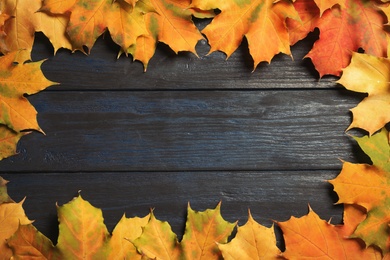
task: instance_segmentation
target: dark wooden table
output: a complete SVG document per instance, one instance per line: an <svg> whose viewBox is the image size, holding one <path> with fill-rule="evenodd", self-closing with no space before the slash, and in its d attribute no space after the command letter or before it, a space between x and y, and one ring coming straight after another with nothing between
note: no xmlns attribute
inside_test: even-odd
<svg viewBox="0 0 390 260"><path fill-rule="evenodd" d="M72 199L80 189L83 197L103 210L106 224L111 231L124 212L128 216L144 216L154 207L157 218L168 221L180 238L184 229L187 203L190 202L193 209L201 211L214 207L222 200L222 216L231 222L238 220L241 225L246 222L249 207L256 221L267 226L272 225L272 220L285 221L292 215L298 217L307 213L309 204L324 219L332 219L332 223L341 223L343 207L334 205L338 198L325 180L334 178L341 169L341 159L354 162L369 161L345 131L351 120L349 109L355 106L363 96L345 90L335 83L335 77L326 77L320 80L309 60L303 58L317 37L315 33L292 48L294 60L286 55L277 55L270 65L262 64L252 73L252 62L245 43L226 61L223 53L207 54L209 47L205 41L199 42L197 49L200 59L189 53L182 53L177 56L161 43L145 74L141 64L125 57L115 60L118 49L107 36L98 40L89 56L61 49L55 56L48 40L38 33L32 56L35 61L48 58L42 68L48 79L62 83L29 98L39 113L38 120L47 136L35 132L23 138L18 146L19 155L0 162L0 175L9 181L9 193L17 202L27 195L24 207L27 214L39 230L56 242L57 231L56 202L61 205ZM279 245L283 245L279 234Z"/></svg>

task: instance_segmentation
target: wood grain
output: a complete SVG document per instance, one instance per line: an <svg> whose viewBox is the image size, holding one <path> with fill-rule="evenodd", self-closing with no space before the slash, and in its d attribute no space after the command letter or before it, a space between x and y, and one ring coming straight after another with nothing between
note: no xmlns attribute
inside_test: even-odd
<svg viewBox="0 0 390 260"><path fill-rule="evenodd" d="M358 99L341 90L291 91L269 91L98 91L44 92L31 99L39 112L39 121L47 136L35 133L22 139L19 147L20 155L0 162L0 172L41 171L170 171L221 170L339 169L341 164L338 158L354 161L353 142L344 132L350 121L349 109L357 103Z"/></svg>

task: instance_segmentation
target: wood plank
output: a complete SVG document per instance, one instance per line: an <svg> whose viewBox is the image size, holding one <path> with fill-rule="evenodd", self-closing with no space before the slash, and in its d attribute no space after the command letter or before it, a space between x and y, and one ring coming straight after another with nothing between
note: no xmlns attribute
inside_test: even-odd
<svg viewBox="0 0 390 260"><path fill-rule="evenodd" d="M227 220L232 222L239 220L240 226L246 222L249 207L254 218L263 225L270 226L273 220L285 221L292 215L298 217L305 215L308 211L308 202L321 218L328 220L332 218L332 223L340 223L342 207L332 205L337 201L332 190L332 186L324 181L335 177L338 171L282 171L260 172L218 172L132 172L82 173L59 173L1 174L4 178L10 181L8 185L9 193L14 200L19 201L27 196L24 206L26 213L30 218L35 220L34 225L42 232L54 240L58 235L56 211L55 203L62 205L70 201L80 189L82 197L96 207L102 208L106 224L110 232L125 212L127 217L138 216L143 216L149 213L149 209L153 207L157 218L169 221L175 233L181 236L184 229L187 203L190 202L193 209L202 211L208 208L214 208L218 202L222 200L222 216Z"/></svg>
<svg viewBox="0 0 390 260"><path fill-rule="evenodd" d="M198 58L193 54L184 52L176 55L166 46L160 44L148 67L148 71L144 74L142 66L139 62L132 62L132 57L116 59L118 48L110 39L109 35L99 38L88 57L79 52L72 54L67 50L59 50L57 55L53 57L52 47L42 34L37 34L33 52L33 60L49 59L41 66L45 74L52 81L60 82L61 86L52 87L51 90L66 90L105 89L109 90L120 89L220 89L261 89L278 88L282 89L289 88L294 89L331 88L336 86L334 77L326 77L320 80L309 59L302 60L318 37L316 33L292 47L293 59L285 54L277 55L270 64L262 63L252 74L253 66L245 40L237 51L227 60L223 53L217 52L208 55L209 47L205 41L200 41L197 46Z"/></svg>
<svg viewBox="0 0 390 260"><path fill-rule="evenodd" d="M23 138L18 149L20 154L0 162L0 172L41 171L51 172L82 171L173 171L220 170L340 169L341 165L340 158L351 161L356 161L355 142L343 133L350 122L349 109L355 106L362 96L340 90L291 91L132 91L45 92L30 98L39 112L39 121L47 136L35 133Z"/></svg>

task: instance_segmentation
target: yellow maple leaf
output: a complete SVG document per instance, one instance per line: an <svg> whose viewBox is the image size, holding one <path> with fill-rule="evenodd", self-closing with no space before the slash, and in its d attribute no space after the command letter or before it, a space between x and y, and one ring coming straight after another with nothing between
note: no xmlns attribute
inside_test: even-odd
<svg viewBox="0 0 390 260"><path fill-rule="evenodd" d="M13 52L1 57L0 58L0 108L0 124L4 124L11 129L17 132L28 129L32 129L42 131L37 122L36 117L37 112L34 108L24 96L25 94L32 95L56 83L50 81L45 78L40 68L43 61L23 64L14 64L15 57L17 56L18 52Z"/></svg>
<svg viewBox="0 0 390 260"><path fill-rule="evenodd" d="M238 47L241 43L244 36L246 37L249 47L249 51L254 61L254 69L260 62L265 61L269 63L274 56L279 53L284 53L291 56L288 31L286 25L286 19L287 17L299 20L299 16L290 2L282 0L276 3L272 0L238 1L231 0L229 1L218 2L210 0L194 0L190 6L203 10L218 9L222 12L216 16L208 26L201 31L206 35L211 47L210 53L218 50L224 52L229 57Z"/></svg>
<svg viewBox="0 0 390 260"><path fill-rule="evenodd" d="M176 234L173 233L170 226L168 222L157 220L155 216L152 211L148 224L144 227L142 235L132 242L137 247L138 251L150 258L155 259L179 259L180 254L181 254L178 240ZM151 240L154 243L150 243Z"/></svg>
<svg viewBox="0 0 390 260"><path fill-rule="evenodd" d="M211 209L201 212L194 211L188 204L187 211L187 218L185 232L182 240L180 244L182 246L185 259L219 259L221 255L217 247L217 243L226 243L235 226L236 223L231 223L223 219L220 212L221 206L220 202L215 209Z"/></svg>
<svg viewBox="0 0 390 260"><path fill-rule="evenodd" d="M68 24L69 20L69 14L53 14L42 12L36 12L34 15L36 20L35 31L39 32L43 32L48 39L49 39L51 43L54 48L54 55L58 49L63 48L68 49L72 49L72 45L68 36L66 32L66 28Z"/></svg>
<svg viewBox="0 0 390 260"><path fill-rule="evenodd" d="M274 231L274 227L268 228L257 223L249 212L248 222L245 225L238 227L237 233L235 237L229 243L225 244L217 244L222 253L223 258L227 260L232 259L280 259L280 255L281 251L279 249L276 245L276 240Z"/></svg>
<svg viewBox="0 0 390 260"><path fill-rule="evenodd" d="M23 63L26 61L31 60L31 52L34 40L35 26L36 21L34 14L41 6L41 0L2 0L0 7L2 12L11 15L11 18L6 21L4 25L4 29L5 35L0 36L0 41L2 42L0 52L5 53L13 51L19 51L17 56L15 56L15 61L19 63Z"/></svg>
<svg viewBox="0 0 390 260"><path fill-rule="evenodd" d="M109 235L106 227L103 222L102 212L101 209L96 208L86 201L80 196L80 195L68 203L57 208L59 224L59 235L57 247L60 260L61 259L91 259L98 256L99 251L103 246Z"/></svg>
<svg viewBox="0 0 390 260"><path fill-rule="evenodd" d="M154 7L150 0L139 0L133 8L128 4L122 1L117 1L112 4L110 10L106 16L108 29L113 40L117 44L121 47L122 51L126 52L128 48L132 45L136 44L137 38L143 35L147 35L148 31L146 27L144 16L146 13L154 11Z"/></svg>
<svg viewBox="0 0 390 260"><path fill-rule="evenodd" d="M22 206L24 200L20 201L22 202L16 203L13 202L9 203L4 203L0 204L0 250L2 259L8 259L12 256L12 252L5 241L12 236L17 230L20 224L25 225L32 223L32 221L28 219L26 215Z"/></svg>
<svg viewBox="0 0 390 260"><path fill-rule="evenodd" d="M127 218L123 216L116 226L108 243L105 250L108 250L107 259L134 259L142 259L142 255L138 253L135 247L131 242L141 236L143 229L147 224L150 218L150 214L142 218L137 217L131 218Z"/></svg>
<svg viewBox="0 0 390 260"><path fill-rule="evenodd" d="M377 57L365 54L353 53L351 62L349 66L343 70L342 76L338 82L349 90L364 93L368 93L368 96L356 107L351 110L353 114L353 120L348 129L357 127L366 130L371 135L383 127L386 123L390 121L390 59Z"/></svg>
<svg viewBox="0 0 390 260"><path fill-rule="evenodd" d="M69 11L71 12L70 18L67 29L67 32L71 40L73 46L73 50L79 50L85 53L83 46L87 47L89 53L97 38L106 30L107 24L105 17L109 11L110 7L112 3L112 0L98 0L94 1L84 0L80 0L75 3Z"/></svg>

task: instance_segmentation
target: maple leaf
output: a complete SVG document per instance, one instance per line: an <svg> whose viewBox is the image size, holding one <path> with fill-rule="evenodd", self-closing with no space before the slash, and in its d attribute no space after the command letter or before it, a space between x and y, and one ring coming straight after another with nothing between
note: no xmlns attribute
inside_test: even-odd
<svg viewBox="0 0 390 260"><path fill-rule="evenodd" d="M59 231L58 244L55 246L58 251L58 257L61 259L89 259L98 257L99 252L108 238L109 234L106 227L103 222L102 212L100 209L93 207L90 203L85 201L80 195L68 203L57 208L59 224Z"/></svg>
<svg viewBox="0 0 390 260"><path fill-rule="evenodd" d="M0 58L0 105L1 109L0 114L0 123L5 125L16 132L28 129L34 129L40 131L42 131L38 125L36 118L37 112L24 96L25 94L32 95L56 83L50 81L45 78L40 68L43 61L23 64L14 64L15 57L17 56L18 52L12 52ZM7 134L4 128L2 132L5 137L12 135L9 131ZM19 138L18 134L16 134L15 138Z"/></svg>
<svg viewBox="0 0 390 260"><path fill-rule="evenodd" d="M39 32L43 32L48 39L49 39L51 43L54 48L54 55L58 49L63 48L68 49L72 49L72 45L68 36L66 30L69 20L69 14L54 14L42 12L36 12L34 15L36 20L35 31Z"/></svg>
<svg viewBox="0 0 390 260"><path fill-rule="evenodd" d="M276 3L272 0L240 1L233 0L221 2L212 1L194 0L190 6L203 10L219 9L221 11L202 32L206 35L210 45L210 53L218 50L224 52L229 57L238 47L241 43L244 36L246 37L249 47L249 51L254 61L254 69L260 62L265 61L269 63L274 56L279 53L284 53L291 56L288 32L285 21L287 17L299 20L299 16L292 4L288 1L279 1Z"/></svg>
<svg viewBox="0 0 390 260"><path fill-rule="evenodd" d="M129 4L121 1L117 1L112 4L110 10L106 16L108 29L112 38L114 42L120 46L124 52L132 45L136 44L137 38L143 35L147 35L148 31L145 24L144 15L149 12L154 12L154 7L151 0L138 0L134 7L130 6Z"/></svg>
<svg viewBox="0 0 390 260"><path fill-rule="evenodd" d="M29 133L30 132L16 132L4 125L0 125L0 160L11 156L17 154L16 149L18 141L19 143L20 138Z"/></svg>
<svg viewBox="0 0 390 260"><path fill-rule="evenodd" d="M209 209L203 212L198 212L191 209L190 205L188 205L187 211L187 218L185 231L181 243L183 250L185 259L218 259L221 255L216 243L226 243L229 236L232 232L236 224L237 223L229 223L222 218L220 211L221 204L220 202L214 210Z"/></svg>
<svg viewBox="0 0 390 260"><path fill-rule="evenodd" d="M142 218L137 217L131 218L126 218L125 214L118 223L115 228L110 239L103 249L103 252L109 252L104 254L107 255L106 259L142 259L143 256L137 252L136 248L131 242L138 238L142 233L144 228L147 224L150 218L149 214Z"/></svg>
<svg viewBox="0 0 390 260"><path fill-rule="evenodd" d="M34 14L41 6L41 0L2 0L0 7L2 13L6 13L12 17L4 22L4 35L0 35L0 52L5 53L13 51L19 51L17 56L15 57L15 61L19 63L23 63L28 60L31 60L31 52L34 40L35 26L35 18Z"/></svg>
<svg viewBox="0 0 390 260"><path fill-rule="evenodd" d="M318 7L320 11L320 15L322 15L323 14L325 10L329 9L334 6L337 5L341 6L343 9L345 6L345 0L314 0L314 1Z"/></svg>
<svg viewBox="0 0 390 260"><path fill-rule="evenodd" d="M42 2L42 6L40 10L54 14L63 14L67 12L75 5L78 0L43 0Z"/></svg>
<svg viewBox="0 0 390 260"><path fill-rule="evenodd" d="M225 244L218 244L219 249L222 253L224 259L280 259L280 255L281 251L279 249L276 245L276 240L273 225L271 228L267 228L257 223L249 212L248 222L245 225L238 227L237 233L235 237L229 243Z"/></svg>
<svg viewBox="0 0 390 260"><path fill-rule="evenodd" d="M54 251L54 246L50 240L36 229L32 224L27 225L19 225L17 230L7 241L8 246L12 249L14 259L52 259Z"/></svg>
<svg viewBox="0 0 390 260"><path fill-rule="evenodd" d="M319 9L314 5L308 1L303 1L299 0L294 3L295 7L300 15L303 25L295 22L288 21L289 30L298 35L291 36L291 42L294 43L298 40L301 39L316 27L320 29L320 36L309 53L305 56L311 59L321 77L328 74L340 76L341 70L347 66L350 62L353 51L358 51L359 48L363 48L366 53L380 57L385 57L387 53L386 33L383 28L385 20L379 9L372 1L362 0L345 0L345 7L341 7L337 5L332 8L325 11L321 17Z"/></svg>
<svg viewBox="0 0 390 260"><path fill-rule="evenodd" d="M381 259L381 254L372 248L365 249L354 239L345 238L345 230L341 229L337 226L335 226L324 220L320 219L318 215L310 208L308 214L300 218L291 217L288 221L282 222L277 222L283 232L286 246L286 249L283 256L289 259Z"/></svg>
<svg viewBox="0 0 390 260"><path fill-rule="evenodd" d="M386 123L390 121L390 93L390 60L386 58L375 57L370 55L355 53L353 53L351 64L343 70L342 76L338 82L349 90L357 92L368 93L368 96L356 107L351 110L353 114L353 120L348 129L356 127L366 130L370 135L382 128Z"/></svg>
<svg viewBox="0 0 390 260"><path fill-rule="evenodd" d="M305 38L308 34L308 33L313 31L317 26L320 15L320 10L317 5L313 0L296 0L293 4L299 15L300 21L287 18L286 22L289 32L289 37L290 45L294 45L297 42Z"/></svg>
<svg viewBox="0 0 390 260"><path fill-rule="evenodd" d="M150 258L155 259L178 259L181 253L179 243L176 234L172 231L170 226L168 222L164 222L157 220L152 210L150 214L150 219L148 223L144 228L142 235L132 242L137 247L138 251ZM155 241L151 244L150 241Z"/></svg>
<svg viewBox="0 0 390 260"><path fill-rule="evenodd" d="M194 11L189 10L190 0L152 0L156 12L149 12L144 16L146 27L148 30L148 34L139 36L134 44L127 49L127 52L133 56L134 60L138 60L142 62L144 66L144 70L146 70L149 60L154 54L157 42L162 42L166 44L176 53L183 51L188 51L196 54L195 46L203 37L195 25L192 20L192 15Z"/></svg>
<svg viewBox="0 0 390 260"><path fill-rule="evenodd" d="M362 238L368 245L375 245L381 248L384 253L389 252L390 240L388 226L390 222L389 200L390 190L388 185L390 168L389 153L390 153L389 134L386 128L370 137L366 136L361 138L355 137L359 145L365 153L369 155L374 165L362 164L355 164L344 162L341 173L334 179L329 181L333 186L339 197L338 203L356 204L364 207L367 211L367 218L359 224L353 236Z"/></svg>
<svg viewBox="0 0 390 260"><path fill-rule="evenodd" d="M73 50L79 50L84 52L83 46L87 47L89 52L97 39L106 29L107 25L106 21L105 16L108 13L111 6L112 0L98 0L94 1L84 0L79 0L81 1L76 1L74 5L67 11L71 12L70 19L67 28L67 32L69 36L73 46Z"/></svg>
<svg viewBox="0 0 390 260"><path fill-rule="evenodd" d="M20 224L24 225L31 224L31 221L26 216L22 206L24 200L20 201L22 202L16 203L12 202L8 203L4 203L0 204L0 250L2 259L8 259L12 256L12 252L5 241L12 236L17 230Z"/></svg>
<svg viewBox="0 0 390 260"><path fill-rule="evenodd" d="M7 189L7 183L9 182L1 177L0 178L0 205L4 203L7 203L14 202L10 197L8 194Z"/></svg>
<svg viewBox="0 0 390 260"><path fill-rule="evenodd" d="M133 242L137 249L149 258L166 259L219 259L221 254L216 243L226 243L229 236L234 229L235 223L230 223L224 220L220 214L220 202L215 209L202 212L193 211L189 205L185 232L182 240L179 244L176 234L173 233L168 223L157 220L152 212L149 223L145 227L142 235ZM150 241L156 241L151 244Z"/></svg>

